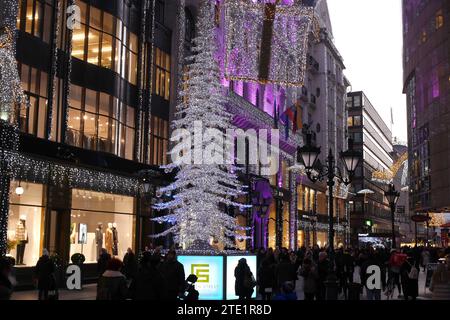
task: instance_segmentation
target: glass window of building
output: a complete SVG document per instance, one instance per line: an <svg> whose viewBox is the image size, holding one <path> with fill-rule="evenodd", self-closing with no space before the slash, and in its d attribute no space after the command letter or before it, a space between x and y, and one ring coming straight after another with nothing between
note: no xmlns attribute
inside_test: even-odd
<svg viewBox="0 0 450 320"><path fill-rule="evenodd" d="M362 124L361 120L361 116L354 116L353 119L353 125L356 126L361 126Z"/></svg>
<svg viewBox="0 0 450 320"><path fill-rule="evenodd" d="M48 81L48 74L37 69L24 64L19 64L19 70L22 86L26 95L28 96L30 104L28 109L24 106L21 107L19 113L19 127L21 131L42 138L46 138L47 118L47 107L48 101L47 97Z"/></svg>
<svg viewBox="0 0 450 320"><path fill-rule="evenodd" d="M167 164L167 156L169 140L169 128L168 121L162 119L158 117L151 115L151 132L149 149L149 154L151 155L150 164L157 165Z"/></svg>
<svg viewBox="0 0 450 320"><path fill-rule="evenodd" d="M439 29L443 27L444 25L444 18L442 10L440 10L436 13L435 24L436 29Z"/></svg>
<svg viewBox="0 0 450 320"><path fill-rule="evenodd" d="M361 96L353 96L353 107L361 107Z"/></svg>
<svg viewBox="0 0 450 320"><path fill-rule="evenodd" d="M77 253L82 253L86 258L86 262L96 262L101 248L105 248L111 256L116 256L122 259L126 252L127 248L133 248L135 236L134 198L126 196L109 194L78 189L72 189L72 200L70 234L70 255Z"/></svg>
<svg viewBox="0 0 450 320"><path fill-rule="evenodd" d="M169 54L156 47L155 46L154 59L154 64L153 87L153 93L160 96L166 100L169 100L170 96L170 70L171 60Z"/></svg>
<svg viewBox="0 0 450 320"><path fill-rule="evenodd" d="M290 246L289 239L290 241L289 226L290 228L289 217L289 204L288 202L284 202L282 216L283 221L282 222L282 231L283 229L282 236L282 244L285 248L289 248Z"/></svg>
<svg viewBox="0 0 450 320"><path fill-rule="evenodd" d="M81 1L75 3L81 7L81 28L74 29L72 37L72 56L78 59L83 60L89 63L113 70L133 85L137 85L137 66L138 36L128 30L121 20L106 12L100 10ZM89 17L88 21L85 17Z"/></svg>
<svg viewBox="0 0 450 320"><path fill-rule="evenodd" d="M269 212L268 225L267 227L268 231L268 247L271 248L275 249L276 245L276 206L274 201L273 200L269 208Z"/></svg>
<svg viewBox="0 0 450 320"><path fill-rule="evenodd" d="M16 266L34 266L38 260L41 254L42 247L44 219L43 194L43 185L24 182L20 183L16 181L11 183L12 192L10 198L9 213L7 235L7 242L9 254L13 256L16 260ZM14 191L20 186L23 190L23 194L19 195Z"/></svg>
<svg viewBox="0 0 450 320"><path fill-rule="evenodd" d="M353 117L349 116L347 119L347 125L348 127L352 127L353 125Z"/></svg>
<svg viewBox="0 0 450 320"><path fill-rule="evenodd" d="M20 30L30 34L41 39L46 43L50 43L51 30L53 9L52 5L50 1L32 0L19 0L19 9L17 23L17 28Z"/></svg>
<svg viewBox="0 0 450 320"><path fill-rule="evenodd" d="M68 123L66 138L67 143L78 147L105 152L113 153L121 157L133 160L133 156L135 143L135 113L134 108L105 93L91 90L72 85L69 98Z"/></svg>

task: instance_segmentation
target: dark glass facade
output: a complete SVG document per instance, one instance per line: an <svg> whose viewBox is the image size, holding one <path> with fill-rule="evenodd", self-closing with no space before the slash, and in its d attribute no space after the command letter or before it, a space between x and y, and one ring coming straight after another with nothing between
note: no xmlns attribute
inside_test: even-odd
<svg viewBox="0 0 450 320"><path fill-rule="evenodd" d="M446 0L403 0L404 63L404 92L407 98L409 161L410 191L410 208L418 213L430 210L445 211L450 207L449 195L450 191L450 137L449 133L450 113L450 40L448 36L450 32L450 2Z"/></svg>

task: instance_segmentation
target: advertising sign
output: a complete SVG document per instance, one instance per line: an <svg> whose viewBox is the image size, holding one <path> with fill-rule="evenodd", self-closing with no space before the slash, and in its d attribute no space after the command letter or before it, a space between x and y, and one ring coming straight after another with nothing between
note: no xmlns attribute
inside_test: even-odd
<svg viewBox="0 0 450 320"><path fill-rule="evenodd" d="M241 258L245 258L255 279L257 279L257 263L256 256L227 256L226 259L226 300L236 300L239 298L235 294L235 280L234 271L238 263ZM256 298L257 292L256 293L256 286L253 293L252 298Z"/></svg>
<svg viewBox="0 0 450 320"><path fill-rule="evenodd" d="M191 274L194 274L199 278L195 284L195 288L199 293L199 300L224 300L224 272L223 268L224 262L224 256L179 256L178 261L183 264L186 278Z"/></svg>

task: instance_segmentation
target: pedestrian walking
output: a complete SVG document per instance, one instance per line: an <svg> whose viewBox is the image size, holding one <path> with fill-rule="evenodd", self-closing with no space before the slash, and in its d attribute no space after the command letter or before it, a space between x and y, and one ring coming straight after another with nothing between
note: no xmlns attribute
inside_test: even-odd
<svg viewBox="0 0 450 320"><path fill-rule="evenodd" d="M101 276L98 281L97 290L97 300L126 300L128 292L126 279L124 275L120 271L123 266L123 262L116 258L111 258L108 262L105 272Z"/></svg>
<svg viewBox="0 0 450 320"><path fill-rule="evenodd" d="M135 278L131 283L130 290L130 295L133 300L162 300L167 299L167 285L164 277L158 268L160 262L159 257L155 256L150 252L144 252Z"/></svg>
<svg viewBox="0 0 450 320"><path fill-rule="evenodd" d="M297 276L296 273L295 265L291 263L291 261L288 254L282 253L280 253L279 258L279 262L276 266L275 268L275 272L276 286L277 292L280 292L281 290L282 285L286 282L293 282L295 281Z"/></svg>
<svg viewBox="0 0 450 320"><path fill-rule="evenodd" d="M97 270L99 277L106 271L108 263L111 259L111 255L109 254L105 248L102 248L100 253L99 258L97 262Z"/></svg>
<svg viewBox="0 0 450 320"><path fill-rule="evenodd" d="M252 273L249 267L245 258L241 258L238 263L234 271L235 279L235 293L239 298L239 300L250 300L253 293L255 285L256 287L256 282Z"/></svg>
<svg viewBox="0 0 450 320"><path fill-rule="evenodd" d="M317 268L318 268L318 281L317 296L317 300L324 300L325 298L326 291L325 282L329 273L329 262L327 253L324 251L319 252Z"/></svg>
<svg viewBox="0 0 450 320"><path fill-rule="evenodd" d="M0 301L5 300L10 300L11 296L13 292L13 281L11 277L11 273L12 267L10 259L6 257L0 257Z"/></svg>
<svg viewBox="0 0 450 320"><path fill-rule="evenodd" d="M166 280L167 284L167 296L169 300L175 300L184 294L185 284L185 274L183 265L177 260L176 250L169 250L166 257L166 261L162 263L160 267L160 271Z"/></svg>
<svg viewBox="0 0 450 320"><path fill-rule="evenodd" d="M316 266L313 263L311 259L305 258L301 267L298 272L299 276L303 277L303 282L304 300L309 301L313 301L317 294L318 286L318 274Z"/></svg>
<svg viewBox="0 0 450 320"><path fill-rule="evenodd" d="M131 248L128 248L123 260L123 269L122 271L125 276L130 283L134 278L136 274L138 266L137 265L137 261L136 256L132 250Z"/></svg>
<svg viewBox="0 0 450 320"><path fill-rule="evenodd" d="M411 256L409 256L402 266L400 270L401 279L403 290L404 300L409 300L409 298L416 300L418 293L418 279L419 273L418 269L419 265L418 261Z"/></svg>
<svg viewBox="0 0 450 320"><path fill-rule="evenodd" d="M275 265L276 267L275 260L273 254L268 252L263 260L262 259L261 265L258 271L258 276L259 292L263 300L270 300L272 296L274 285L275 287Z"/></svg>
<svg viewBox="0 0 450 320"><path fill-rule="evenodd" d="M54 262L50 259L48 250L43 248L43 254L39 259L35 267L34 272L35 281L37 281L38 295L38 300L49 300L49 290L56 291L56 281L54 273L55 271L55 267ZM50 297L54 299L54 296Z"/></svg>

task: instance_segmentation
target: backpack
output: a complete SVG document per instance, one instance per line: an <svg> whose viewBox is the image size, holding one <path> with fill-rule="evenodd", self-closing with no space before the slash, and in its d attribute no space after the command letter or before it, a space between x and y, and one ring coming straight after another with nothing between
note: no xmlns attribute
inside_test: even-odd
<svg viewBox="0 0 450 320"><path fill-rule="evenodd" d="M249 289L253 289L256 285L256 281L252 273L248 273L244 278L243 284L245 288Z"/></svg>

